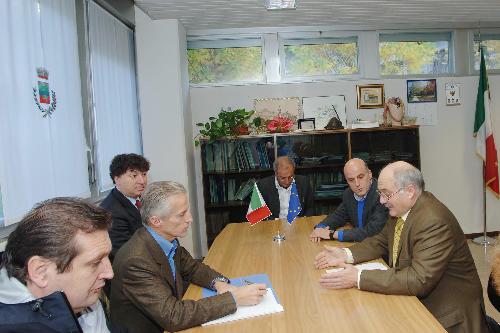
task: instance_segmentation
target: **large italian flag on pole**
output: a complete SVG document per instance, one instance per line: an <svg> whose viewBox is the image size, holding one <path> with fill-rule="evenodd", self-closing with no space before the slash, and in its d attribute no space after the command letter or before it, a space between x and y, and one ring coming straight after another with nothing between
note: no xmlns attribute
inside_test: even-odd
<svg viewBox="0 0 500 333"><path fill-rule="evenodd" d="M480 49L480 54L481 58L480 67L480 74L477 98L476 107L474 129L474 135L476 139L476 153L483 159L485 168L484 177L484 185L491 190L498 198L499 194L498 162L491 121L491 105L488 80L484 56L482 47Z"/></svg>
<svg viewBox="0 0 500 333"><path fill-rule="evenodd" d="M253 225L259 222L268 217L272 214L270 210L267 206L258 188L256 183L254 183L254 188L252 194L250 203L246 217L250 224Z"/></svg>

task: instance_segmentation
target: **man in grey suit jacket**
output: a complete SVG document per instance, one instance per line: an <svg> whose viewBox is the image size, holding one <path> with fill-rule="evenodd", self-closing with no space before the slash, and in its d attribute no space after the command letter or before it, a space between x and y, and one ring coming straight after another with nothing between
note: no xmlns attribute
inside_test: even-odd
<svg viewBox="0 0 500 333"><path fill-rule="evenodd" d="M326 288L346 288L357 287L362 290L388 294L410 295L417 296L448 332L488 332L485 313L482 288L474 262L462 230L458 222L449 209L430 193L424 190L424 180L419 170L405 162L395 162L384 168L380 173L378 187L381 202L388 208L390 217L383 230L378 234L348 248L328 247L315 258L316 268L325 268L331 266L344 267L342 271L322 275L319 283ZM390 268L386 270L361 270L349 264L362 262L378 258L388 254Z"/></svg>
<svg viewBox="0 0 500 333"><path fill-rule="evenodd" d="M237 305L253 305L259 303L266 292L266 284L256 284L240 287L236 287L228 284L229 280L191 256L188 251L179 245L177 238L185 236L192 221L185 188L178 183L165 181L153 183L146 189L142 196L141 216L145 226L137 231L131 239L120 248L113 263L113 267L116 273L112 283L110 309L112 322L125 327L135 332L162 333L165 329L171 332L186 329L235 312ZM198 300L182 300L183 280L217 291L218 295Z"/></svg>
<svg viewBox="0 0 500 333"><path fill-rule="evenodd" d="M346 163L344 167L344 175L349 187L343 194L343 201L332 214L328 215L325 219L316 226L310 235L311 241L317 242L321 239L326 239L350 242L354 241L358 242L381 231L385 224L387 219L387 208L382 205L379 201L379 196L377 192L377 183L376 179L372 178L372 173L364 161L358 158L353 158ZM346 225L348 222L354 227L352 229L342 230L336 230Z"/></svg>

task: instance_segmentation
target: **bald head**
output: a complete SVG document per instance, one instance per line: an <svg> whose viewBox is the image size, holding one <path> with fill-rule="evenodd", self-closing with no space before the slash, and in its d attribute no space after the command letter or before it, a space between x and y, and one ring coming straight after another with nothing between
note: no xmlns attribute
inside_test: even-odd
<svg viewBox="0 0 500 333"><path fill-rule="evenodd" d="M357 158L352 158L345 164L344 168L344 172L345 174L346 170L356 169L360 170L364 169L365 171L369 171L369 169L366 163L366 162L361 159Z"/></svg>
<svg viewBox="0 0 500 333"><path fill-rule="evenodd" d="M389 215L396 217L400 217L410 210L418 199L425 187L423 177L420 171L412 165L403 161L399 161L390 164L383 168L378 179L378 189L380 193L380 202L386 206L389 210Z"/></svg>
<svg viewBox="0 0 500 333"><path fill-rule="evenodd" d="M425 190L425 183L421 171L409 163L402 161L396 161L398 162L391 163L382 169L380 176L386 173L393 179L395 186L403 188L407 187L409 185L414 185L420 195L420 193Z"/></svg>
<svg viewBox="0 0 500 333"><path fill-rule="evenodd" d="M364 161L358 158L353 158L346 163L344 167L344 175L348 184L350 188L356 195L360 197L364 197L370 189L372 177L372 174L368 167Z"/></svg>
<svg viewBox="0 0 500 333"><path fill-rule="evenodd" d="M276 159L274 163L274 169L277 180L280 186L284 188L288 188L292 183L294 179L295 163L287 156L281 156Z"/></svg>

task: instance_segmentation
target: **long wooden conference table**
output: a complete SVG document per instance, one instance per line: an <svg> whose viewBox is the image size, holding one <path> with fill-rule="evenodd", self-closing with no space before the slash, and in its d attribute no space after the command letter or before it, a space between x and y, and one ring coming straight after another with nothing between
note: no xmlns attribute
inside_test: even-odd
<svg viewBox="0 0 500 333"><path fill-rule="evenodd" d="M322 250L324 245L340 245L334 241L323 241L316 244L311 242L308 237L314 225L324 217L298 218L292 225L282 221L264 221L252 226L247 223L237 223L227 225L211 246L204 262L216 270L231 278L264 273L268 275L279 301L284 306L284 312L222 324L194 328L184 331L192 333L229 332L233 333L246 332L256 333L325 332L406 332L447 332L416 297L378 294L355 289L339 290L327 290L318 284L319 277L326 271L315 269L313 262L317 253ZM185 295L184 299L199 299L201 295L201 287L191 285ZM277 234L278 228L286 239L280 243L273 241L273 235Z"/></svg>

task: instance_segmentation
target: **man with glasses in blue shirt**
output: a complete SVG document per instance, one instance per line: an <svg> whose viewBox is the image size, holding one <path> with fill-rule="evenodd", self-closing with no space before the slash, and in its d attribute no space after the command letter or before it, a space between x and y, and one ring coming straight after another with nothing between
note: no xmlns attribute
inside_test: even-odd
<svg viewBox="0 0 500 333"><path fill-rule="evenodd" d="M358 158L353 158L346 163L344 167L344 175L349 187L343 192L343 201L332 214L328 215L322 222L315 226L310 235L311 241L316 242L325 239L336 240L350 242L358 242L381 231L385 224L387 219L387 209L379 201L379 196L377 192L377 180L372 178L372 174L365 162ZM353 227L352 229L338 230L341 227L345 226L349 222Z"/></svg>
<svg viewBox="0 0 500 333"><path fill-rule="evenodd" d="M388 208L390 217L380 233L348 248L327 247L315 257L315 265L319 270L332 266L340 266L343 270L323 274L320 278L320 285L326 288L341 289L357 287L359 289L378 293L416 296L436 318L448 332L488 332L485 314L482 288L475 265L464 234L457 220L448 208L429 192L425 191L425 183L421 172L409 163L399 161L388 165L380 173L378 187L380 202ZM351 265L379 258L387 255L389 270L364 270Z"/></svg>

